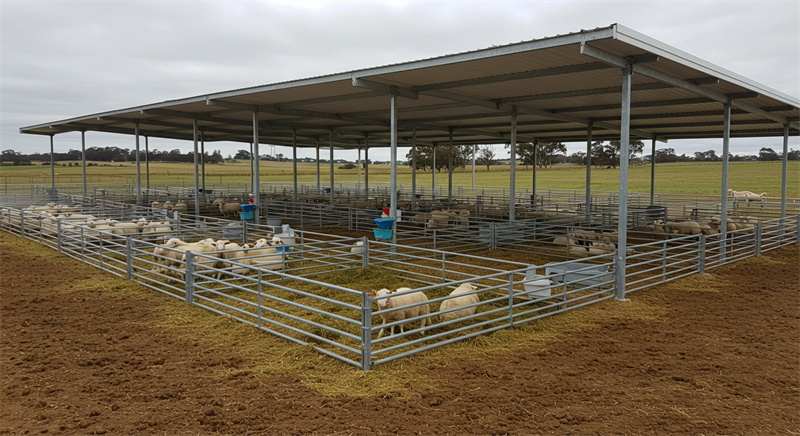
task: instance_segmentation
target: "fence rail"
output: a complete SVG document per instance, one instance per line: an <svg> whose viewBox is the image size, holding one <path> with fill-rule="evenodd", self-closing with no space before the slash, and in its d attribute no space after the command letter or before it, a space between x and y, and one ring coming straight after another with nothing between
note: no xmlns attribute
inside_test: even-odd
<svg viewBox="0 0 800 436"><path fill-rule="evenodd" d="M441 249L445 247L463 248L464 240L485 250L519 246L519 240L541 241L540 235L556 235L560 228L534 219L452 229L408 230L411 241L416 233L433 232L434 247L372 241L366 238L296 230L294 244L274 246L268 254L244 248L203 252L183 251L163 244L173 236L184 240L225 239L243 244L271 238L276 230L273 226L186 215L177 216L163 232L145 232L152 225L130 234L118 234L91 226L84 216L150 221L165 218L160 210L86 199L69 203L72 215L55 218L18 205L0 207L0 229L45 244L68 256L216 314L229 317L298 344L309 345L321 353L366 370L378 365L437 347L614 298L620 270L614 269L615 252L560 262L521 263ZM762 220L753 230L730 232L724 240L720 235L665 236L664 240L631 245L623 279L628 293L697 273L799 241L798 216L785 219ZM417 305L429 308L398 318L394 308L381 309L377 302L402 296L402 292L387 296L370 294L376 281L411 288L407 293L423 293L427 299ZM442 309L443 302L472 294L478 299L453 309ZM361 229L368 220L360 211L353 212L347 226ZM476 287L465 294L451 295L452 290L465 282ZM321 207L309 220L331 220ZM446 315L465 309L466 315L451 319ZM380 331L399 330L403 326L414 327L384 336ZM286 215L309 209L286 207Z"/></svg>

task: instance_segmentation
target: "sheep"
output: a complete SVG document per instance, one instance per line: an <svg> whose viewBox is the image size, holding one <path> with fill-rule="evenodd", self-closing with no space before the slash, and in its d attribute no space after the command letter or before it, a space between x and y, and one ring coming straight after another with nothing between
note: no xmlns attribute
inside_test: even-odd
<svg viewBox="0 0 800 436"><path fill-rule="evenodd" d="M607 243L595 241L588 247L588 252L590 256L607 254L612 253L617 249L613 243Z"/></svg>
<svg viewBox="0 0 800 436"><path fill-rule="evenodd" d="M218 199L213 202L217 203L221 214L225 217L227 217L232 214L235 216L238 212L242 210L240 203L229 203L222 199Z"/></svg>
<svg viewBox="0 0 800 436"><path fill-rule="evenodd" d="M228 240L216 240L216 250L222 252L219 257L224 260L231 260L241 264L248 265L252 265L252 259L246 257L245 247L243 247L236 243L233 243ZM249 268L238 268L232 270L233 273L242 274L246 274L251 271ZM229 262L220 262L223 268L231 268L235 265Z"/></svg>
<svg viewBox="0 0 800 436"><path fill-rule="evenodd" d="M152 221L147 223L143 226L141 231L143 235L145 234L152 233L156 240L164 241L168 240L167 234L173 231L173 227L171 223L168 219L167 221L159 222Z"/></svg>
<svg viewBox="0 0 800 436"><path fill-rule="evenodd" d="M702 233L699 223L692 221L686 221L684 222L668 222L664 224L664 228L667 233L683 234L692 235L698 235Z"/></svg>
<svg viewBox="0 0 800 436"><path fill-rule="evenodd" d="M764 197L766 197L768 193L764 192L759 194L749 191L736 191L728 188L728 196L734 198L734 200L744 200L748 203L751 201L764 201Z"/></svg>
<svg viewBox="0 0 800 436"><path fill-rule="evenodd" d="M444 312L458 308L460 309L445 313L439 313L440 322L451 321L459 318L463 318L475 314L476 310L476 306L480 301L479 297L475 293L467 294L479 288L468 283L463 283L450 293L450 296L461 295L461 296L442 301L438 312Z"/></svg>
<svg viewBox="0 0 800 436"><path fill-rule="evenodd" d="M284 268L283 256L277 253L277 249L273 246L283 244L278 236L274 236L272 240L272 247L266 239L261 239L257 240L254 248L247 250L246 253L251 265L252 265L259 269L270 270L279 270Z"/></svg>
<svg viewBox="0 0 800 436"><path fill-rule="evenodd" d="M182 200L178 200L175 204L172 209L173 210L179 212L186 212L188 208L186 203Z"/></svg>
<svg viewBox="0 0 800 436"><path fill-rule="evenodd" d="M390 309L396 308L397 309L380 315L384 324L400 321L430 314L430 309L429 304L421 304L410 307L411 305L428 301L427 296L421 292L414 292L406 294L393 296L383 299L377 301L379 310ZM412 288L399 288L393 291L384 288L378 291L371 291L370 296L383 296L408 291ZM430 323L429 317L421 318L421 323L420 328L424 328L426 323ZM404 324L400 324L400 334L404 333ZM378 334L378 338L382 337L384 331L383 327ZM393 335L395 326L391 326L389 335Z"/></svg>
<svg viewBox="0 0 800 436"><path fill-rule="evenodd" d="M131 235L140 233L142 231L142 227L148 222L144 218L140 218L140 220L133 222L119 222L112 224L111 233L118 235Z"/></svg>
<svg viewBox="0 0 800 436"><path fill-rule="evenodd" d="M160 263L166 266L176 266L180 269L185 269L186 253L184 252L189 251L195 253L204 253L216 251L215 241L210 238L200 241L192 243L185 242L177 238L172 238L164 244L154 248L153 253L157 263ZM169 272L171 271L163 267L154 266L151 270Z"/></svg>

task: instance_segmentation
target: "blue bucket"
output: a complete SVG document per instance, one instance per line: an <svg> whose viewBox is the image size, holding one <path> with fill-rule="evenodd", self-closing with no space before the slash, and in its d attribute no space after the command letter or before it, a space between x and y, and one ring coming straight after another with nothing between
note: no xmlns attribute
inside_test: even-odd
<svg viewBox="0 0 800 436"><path fill-rule="evenodd" d="M373 219L380 229L391 229L394 223L395 223L395 219L391 218L375 218L377 219Z"/></svg>
<svg viewBox="0 0 800 436"><path fill-rule="evenodd" d="M392 236L392 230L390 229L374 229L374 236L376 240L381 241L391 240Z"/></svg>
<svg viewBox="0 0 800 436"><path fill-rule="evenodd" d="M240 206L243 212L251 212L253 211L255 206L252 204L241 204Z"/></svg>
<svg viewBox="0 0 800 436"><path fill-rule="evenodd" d="M248 211L250 212L238 212L241 220L249 220L254 219L254 212L252 211Z"/></svg>

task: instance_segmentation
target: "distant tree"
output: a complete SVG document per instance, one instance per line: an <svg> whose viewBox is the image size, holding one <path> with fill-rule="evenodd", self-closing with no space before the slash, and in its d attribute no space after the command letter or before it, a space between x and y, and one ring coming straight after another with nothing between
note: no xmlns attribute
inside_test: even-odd
<svg viewBox="0 0 800 436"><path fill-rule="evenodd" d="M8 149L10 150L3 150L0 154L0 162L11 162L16 166L22 159L21 154L18 152Z"/></svg>
<svg viewBox="0 0 800 436"><path fill-rule="evenodd" d="M477 156L476 161L487 167L487 171L490 171L490 166L494 161L496 157L495 149L492 145L488 145L480 148Z"/></svg>
<svg viewBox="0 0 800 436"><path fill-rule="evenodd" d="M771 148L762 147L759 152L758 160L763 161L771 161L782 160L782 157Z"/></svg>
<svg viewBox="0 0 800 436"><path fill-rule="evenodd" d="M796 161L800 160L800 150L798 150L790 149L789 154L788 152L787 160Z"/></svg>
<svg viewBox="0 0 800 436"><path fill-rule="evenodd" d="M248 160L252 157L251 156L250 152L246 150L238 150L236 154L234 155L234 159L239 159Z"/></svg>
<svg viewBox="0 0 800 436"><path fill-rule="evenodd" d="M565 144L555 141L544 141L537 144L535 154L536 152L536 163L540 169L545 169L553 164L554 158L557 154L566 154L567 150Z"/></svg>

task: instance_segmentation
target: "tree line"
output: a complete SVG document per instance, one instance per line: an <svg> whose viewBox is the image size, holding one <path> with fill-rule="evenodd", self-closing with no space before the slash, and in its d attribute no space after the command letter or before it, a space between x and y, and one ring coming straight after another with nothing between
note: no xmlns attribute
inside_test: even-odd
<svg viewBox="0 0 800 436"><path fill-rule="evenodd" d="M406 154L407 164L416 163L416 168L423 171L433 168L437 171L446 171L452 163L453 167L462 169L471 164L473 157L473 146L467 145L418 146ZM541 170L556 164L587 165L587 152L578 152L567 155L566 145L556 141L543 141L536 143L519 143L516 148L518 162L527 167L536 166ZM620 141L597 141L591 144L590 160L593 166L615 168L620 165ZM713 162L723 160L714 150L678 155L673 148L662 148L655 151L655 163L688 162ZM106 162L131 162L136 160L136 151L115 147L92 147L86 149L86 160ZM3 150L0 154L0 162L15 165L30 165L32 161L50 162L50 153L23 154L12 150ZM169 151L151 150L146 158L150 161L194 163L194 152L182 153L178 148ZM778 161L782 159L782 154L763 146L757 155L729 155L729 161ZM488 167L498 163L497 153L494 145L475 146L475 163ZM644 143L638 140L630 142L630 164L650 162L651 158L649 154L638 157L644 151ZM54 153L53 161L81 161L81 150L70 150L65 153ZM217 164L226 161L218 149L204 154L204 163ZM248 150L240 150L233 156L228 155L227 160L249 160L251 155ZM260 160L275 161L292 161L289 157L277 153L277 156L262 155ZM791 149L788 154L788 160L800 161L800 150ZM140 152L140 160L145 161L144 152ZM303 161L314 162L313 158L302 158ZM336 160L337 163L346 163L346 160Z"/></svg>

